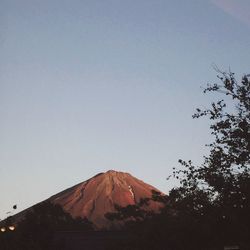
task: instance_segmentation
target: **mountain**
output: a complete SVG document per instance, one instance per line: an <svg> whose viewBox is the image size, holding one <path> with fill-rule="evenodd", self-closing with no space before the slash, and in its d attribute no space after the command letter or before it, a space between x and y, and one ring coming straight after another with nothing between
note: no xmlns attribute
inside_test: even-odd
<svg viewBox="0 0 250 250"><path fill-rule="evenodd" d="M85 217L93 223L96 229L116 227L118 222L111 222L105 218L105 213L116 212L115 205L123 207L130 205L134 205L139 203L141 199L152 197L152 190L159 192L161 192L155 188L134 177L128 173L119 172L112 170L110 170L105 173L101 173L93 177L88 180L76 185L57 194L48 199L51 202L55 204L59 204L63 209L74 217ZM161 206L160 202L150 201L146 209L148 210L157 212Z"/></svg>

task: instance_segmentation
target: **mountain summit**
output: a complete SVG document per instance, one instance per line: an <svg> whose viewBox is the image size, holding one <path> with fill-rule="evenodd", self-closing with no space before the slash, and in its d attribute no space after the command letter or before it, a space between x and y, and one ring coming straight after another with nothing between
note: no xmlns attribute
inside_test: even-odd
<svg viewBox="0 0 250 250"><path fill-rule="evenodd" d="M156 188L134 177L128 173L113 171L115 170L110 170L105 173L101 173L81 183L63 191L49 198L50 202L60 205L63 209L74 217L85 217L93 223L97 229L104 228L109 228L115 225L110 221L105 218L105 213L116 212L115 205L125 207L128 205L134 205L139 203L141 199L147 198L151 198L152 194L152 190L159 192ZM147 210L158 212L161 205L157 202L151 201L148 205Z"/></svg>

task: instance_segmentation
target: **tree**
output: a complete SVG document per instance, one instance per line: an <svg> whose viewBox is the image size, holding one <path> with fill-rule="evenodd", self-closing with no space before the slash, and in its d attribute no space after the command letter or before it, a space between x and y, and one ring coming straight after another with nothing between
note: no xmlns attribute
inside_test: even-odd
<svg viewBox="0 0 250 250"><path fill-rule="evenodd" d="M213 92L222 94L225 98L212 103L210 108L203 110L198 108L193 116L195 118L208 117L211 123L210 127L211 133L214 137L214 141L208 145L210 148L210 154L204 157L204 161L202 165L196 166L190 161L178 160L185 169L174 170L174 176L181 180L181 187L176 189L172 190L170 197L173 199L175 206L181 209L185 208L198 216L212 217L217 218L218 228L223 227L223 231L227 233L221 237L226 242L231 238L235 242L242 245L249 245L248 235L250 234L250 219L249 215L250 207L250 80L249 75L244 75L239 83L235 78L234 73L220 72L218 76L220 83L209 85L205 88L204 93Z"/></svg>
<svg viewBox="0 0 250 250"><path fill-rule="evenodd" d="M48 201L44 201L32 207L32 209L26 213L25 218L16 225L16 228L13 232L7 231L0 236L0 241L1 249L6 250L43 250L45 249L50 250L64 249L63 240L57 240L57 233L61 231L66 231L75 230L86 231L93 230L92 224L87 219L77 218L72 218L70 214L66 213L61 206L52 204Z"/></svg>
<svg viewBox="0 0 250 250"><path fill-rule="evenodd" d="M120 249L157 249L180 250L186 249L199 250L215 250L222 249L226 245L239 245L241 250L249 250L250 220L250 126L250 82L247 76L243 76L239 84L232 73L219 72L219 79L221 83L209 85L205 88L204 93L217 93L223 96L225 100L219 100L211 104L211 108L204 110L198 109L193 118L207 117L210 123L211 133L214 137L214 141L207 146L211 148L209 155L204 157L203 164L196 166L191 161L178 160L183 167L174 171L173 175L181 181L180 187L172 189L167 197L162 200L165 205L160 214L153 216L134 225L131 237L123 244L123 248L119 245ZM134 207L134 209L128 208L119 209L117 215L113 218L123 218L127 216L136 215L141 207ZM158 199L156 195L153 199Z"/></svg>

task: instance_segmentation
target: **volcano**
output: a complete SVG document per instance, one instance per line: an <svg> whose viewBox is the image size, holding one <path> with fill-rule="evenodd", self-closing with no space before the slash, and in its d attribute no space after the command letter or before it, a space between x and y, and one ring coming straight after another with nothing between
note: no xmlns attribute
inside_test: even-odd
<svg viewBox="0 0 250 250"><path fill-rule="evenodd" d="M106 213L111 213L116 211L115 206L125 207L129 205L135 205L139 203L141 199L150 198L152 197L152 191L161 192L152 186L134 177L128 173L113 171L115 170L110 170L104 173L101 173L87 180L61 192L47 199L54 204L58 204L59 205L74 218L79 217L86 218L93 223L96 229L116 227L118 222L110 222L105 216ZM161 204L158 202L150 200L146 208L149 211L155 212L159 211Z"/></svg>

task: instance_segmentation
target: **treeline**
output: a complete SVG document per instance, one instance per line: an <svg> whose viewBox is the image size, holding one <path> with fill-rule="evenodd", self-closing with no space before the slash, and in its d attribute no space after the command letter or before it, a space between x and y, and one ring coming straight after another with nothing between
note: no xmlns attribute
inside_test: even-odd
<svg viewBox="0 0 250 250"><path fill-rule="evenodd" d="M0 234L0 249L3 250L64 250L65 246L63 240L56 240L56 236L57 232L64 231L88 231L93 230L92 224L86 219L78 218L72 218L70 214L66 213L61 206L52 204L48 201L37 204L33 207L17 225L13 224L11 217L5 221L5 227L6 231ZM10 225L16 229L10 231L9 227Z"/></svg>

